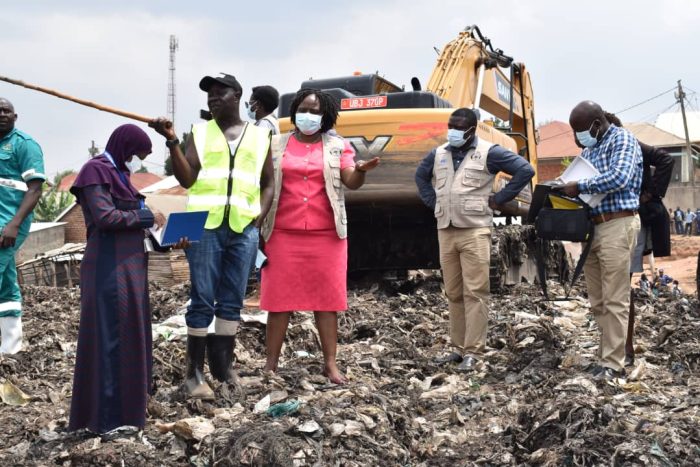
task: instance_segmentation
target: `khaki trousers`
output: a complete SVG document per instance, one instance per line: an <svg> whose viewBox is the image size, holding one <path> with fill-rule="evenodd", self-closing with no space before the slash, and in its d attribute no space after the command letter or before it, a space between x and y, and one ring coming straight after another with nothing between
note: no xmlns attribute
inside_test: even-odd
<svg viewBox="0 0 700 467"><path fill-rule="evenodd" d="M630 254L634 249L640 226L640 221L638 215L616 219L596 225L594 238L589 255L585 263L584 268L587 290L591 308L601 333L601 340L599 348L599 355L602 365L619 371L624 368L626 334L628 323L630 299Z"/></svg>
<svg viewBox="0 0 700 467"><path fill-rule="evenodd" d="M449 306L450 322L450 336L452 344L461 350L464 355L482 353L485 347L488 324L489 269L490 265L491 228L461 228L450 227L438 230L441 267Z"/></svg>

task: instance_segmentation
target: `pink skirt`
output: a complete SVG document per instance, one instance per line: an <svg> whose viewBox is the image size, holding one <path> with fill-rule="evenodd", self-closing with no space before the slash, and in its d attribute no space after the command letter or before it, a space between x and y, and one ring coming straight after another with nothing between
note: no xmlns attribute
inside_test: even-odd
<svg viewBox="0 0 700 467"><path fill-rule="evenodd" d="M306 311L343 311L347 309L347 239L339 239L335 230L310 231L274 230L265 247L265 253L268 257L267 264L262 270L260 309L271 312Z"/></svg>

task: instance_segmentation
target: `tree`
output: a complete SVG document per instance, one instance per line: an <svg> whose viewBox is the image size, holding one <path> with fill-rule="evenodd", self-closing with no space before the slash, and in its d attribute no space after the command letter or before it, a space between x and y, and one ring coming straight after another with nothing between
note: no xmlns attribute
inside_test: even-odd
<svg viewBox="0 0 700 467"><path fill-rule="evenodd" d="M70 193L56 190L56 185L48 190L44 191L34 210L35 221L44 222L54 222L58 216L60 214L69 206L74 202L74 196Z"/></svg>
<svg viewBox="0 0 700 467"><path fill-rule="evenodd" d="M60 191L59 188L62 180L67 176L75 174L75 170L69 169L57 173L54 177L50 188L44 190L34 210L34 220L41 222L53 222L66 208L72 204L74 200L74 196L70 193L66 191Z"/></svg>

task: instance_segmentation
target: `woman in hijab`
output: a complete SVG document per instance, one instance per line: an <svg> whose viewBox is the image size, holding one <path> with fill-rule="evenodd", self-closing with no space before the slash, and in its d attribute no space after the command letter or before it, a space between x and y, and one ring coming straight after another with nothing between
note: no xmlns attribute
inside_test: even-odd
<svg viewBox="0 0 700 467"><path fill-rule="evenodd" d="M71 189L82 209L87 229L87 244L80 271L81 289L81 313L70 417L69 430L87 429L95 433L103 434L124 426L142 429L145 424L147 399L152 389L152 350L150 309L147 278L147 257L145 249L145 229L154 225L154 213L144 206L144 198L130 182L130 173L138 169L142 160L151 152L151 141L145 132L135 125L127 124L116 128L108 140L105 152L87 162L82 168Z"/></svg>

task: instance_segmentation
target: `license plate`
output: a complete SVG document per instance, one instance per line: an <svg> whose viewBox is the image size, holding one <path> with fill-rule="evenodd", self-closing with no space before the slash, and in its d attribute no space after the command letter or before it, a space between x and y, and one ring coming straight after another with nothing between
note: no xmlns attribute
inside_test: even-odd
<svg viewBox="0 0 700 467"><path fill-rule="evenodd" d="M373 108L381 108L387 106L387 96L373 96L371 97L345 98L341 100L341 110L355 110Z"/></svg>

